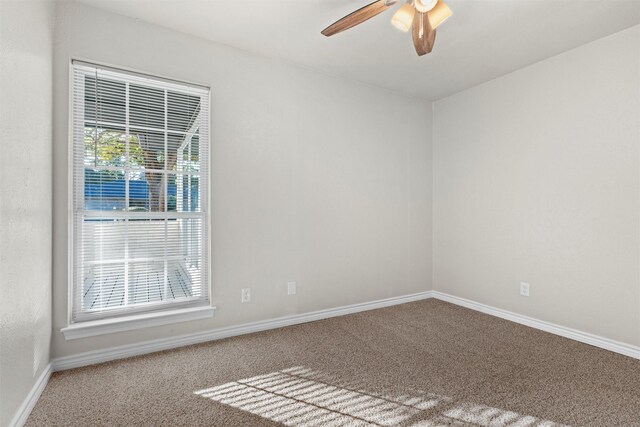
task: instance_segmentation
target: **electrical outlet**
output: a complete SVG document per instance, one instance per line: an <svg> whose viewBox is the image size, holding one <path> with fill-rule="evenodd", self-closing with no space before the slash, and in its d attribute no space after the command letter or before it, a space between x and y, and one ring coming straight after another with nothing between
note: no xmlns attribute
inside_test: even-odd
<svg viewBox="0 0 640 427"><path fill-rule="evenodd" d="M520 285L520 293L522 296L529 297L530 293L530 284L525 282L521 282Z"/></svg>
<svg viewBox="0 0 640 427"><path fill-rule="evenodd" d="M288 281L287 286L288 295L292 295L296 294L297 290L297 287L296 282L289 282Z"/></svg>
<svg viewBox="0 0 640 427"><path fill-rule="evenodd" d="M241 302L243 303L250 302L251 298L251 289L249 288L243 288L241 292Z"/></svg>

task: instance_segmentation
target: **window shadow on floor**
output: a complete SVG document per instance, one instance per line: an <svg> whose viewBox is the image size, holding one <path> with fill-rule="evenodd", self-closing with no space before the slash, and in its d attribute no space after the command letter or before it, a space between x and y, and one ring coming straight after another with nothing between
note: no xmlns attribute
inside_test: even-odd
<svg viewBox="0 0 640 427"><path fill-rule="evenodd" d="M196 391L195 394L287 426L304 427L321 426L331 427L338 426L427 427L447 425L497 427L557 427L565 425L527 415L479 404L458 401L453 398L416 390L379 393L366 390L356 384L347 384L328 374L300 366L231 382L210 388Z"/></svg>

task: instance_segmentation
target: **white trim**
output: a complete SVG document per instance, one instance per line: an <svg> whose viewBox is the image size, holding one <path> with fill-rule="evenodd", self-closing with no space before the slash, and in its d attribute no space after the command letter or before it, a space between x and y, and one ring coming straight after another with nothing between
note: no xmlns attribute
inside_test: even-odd
<svg viewBox="0 0 640 427"><path fill-rule="evenodd" d="M319 320L432 298L437 299L521 324L601 348L640 360L640 347L635 346L521 315L462 298L435 291L424 292L335 308L300 314L216 329L179 336L108 348L52 359L53 370L57 371L75 368L184 346L256 332Z"/></svg>
<svg viewBox="0 0 640 427"><path fill-rule="evenodd" d="M167 311L150 312L122 317L116 317L70 324L69 326L61 329L66 340L70 340L118 332L128 331L137 329L195 320L209 318L213 316L215 307L207 306L199 307Z"/></svg>
<svg viewBox="0 0 640 427"><path fill-rule="evenodd" d="M52 361L54 371L69 369L155 352L215 340L288 326L371 310L431 298L432 290L409 295L356 304L330 309L282 317L274 319L221 328L174 337L155 340L91 351L75 355L57 358Z"/></svg>
<svg viewBox="0 0 640 427"><path fill-rule="evenodd" d="M207 290L210 302L212 300L213 282L212 265L213 261L212 252L212 243L213 239L212 232L212 219L211 215L212 209L212 169L212 130L212 115L211 88L208 93L206 106L207 110L204 117L206 121L205 131L208 144L208 148L206 152L206 161L205 165L207 178L204 183L205 188L203 188L203 184L200 180L199 191L199 203L203 206L202 198L205 198L206 206L205 218L203 226L205 229L202 234L206 236L206 251L204 259L207 274L203 286L207 286ZM200 114L203 114L202 103L201 105ZM199 130L200 134L203 131Z"/></svg>
<svg viewBox="0 0 640 427"><path fill-rule="evenodd" d="M432 291L433 298L497 317L557 335L587 344L617 353L640 360L640 347L628 344L592 334L529 317L459 297L447 294L437 291Z"/></svg>
<svg viewBox="0 0 640 427"><path fill-rule="evenodd" d="M67 170L67 210L66 214L67 220L67 323L71 323L73 307L75 303L74 299L73 284L75 276L74 270L75 262L74 258L75 254L74 240L75 242L74 225L75 221L74 214L74 203L75 199L74 184L75 177L74 160L74 140L75 136L74 121L74 82L73 59L70 57L68 65L68 84L66 102L67 100L67 126Z"/></svg>
<svg viewBox="0 0 640 427"><path fill-rule="evenodd" d="M43 371L38 378L11 421L9 422L8 427L22 427L26 422L29 416L32 411L45 388L53 371L52 364L50 363L45 366Z"/></svg>

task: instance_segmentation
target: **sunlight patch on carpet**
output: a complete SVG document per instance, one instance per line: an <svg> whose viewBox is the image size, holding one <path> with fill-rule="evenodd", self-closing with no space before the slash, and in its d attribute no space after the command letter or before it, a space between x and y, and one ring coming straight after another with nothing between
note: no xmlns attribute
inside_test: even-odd
<svg viewBox="0 0 640 427"><path fill-rule="evenodd" d="M295 427L332 426L374 426L387 427L398 426L429 427L447 424L490 427L559 427L564 425L514 412L477 404L456 402L453 398L417 391L398 393L375 393L344 382L327 374L303 367L293 367L279 371L235 381L194 392L195 394L285 425Z"/></svg>

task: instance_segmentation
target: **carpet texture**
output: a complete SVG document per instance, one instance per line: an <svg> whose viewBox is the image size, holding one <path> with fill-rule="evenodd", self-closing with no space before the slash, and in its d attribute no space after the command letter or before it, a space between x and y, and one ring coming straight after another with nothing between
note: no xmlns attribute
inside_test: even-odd
<svg viewBox="0 0 640 427"><path fill-rule="evenodd" d="M640 426L640 361L433 299L182 348L53 374L26 426L351 426L626 426Z"/></svg>

